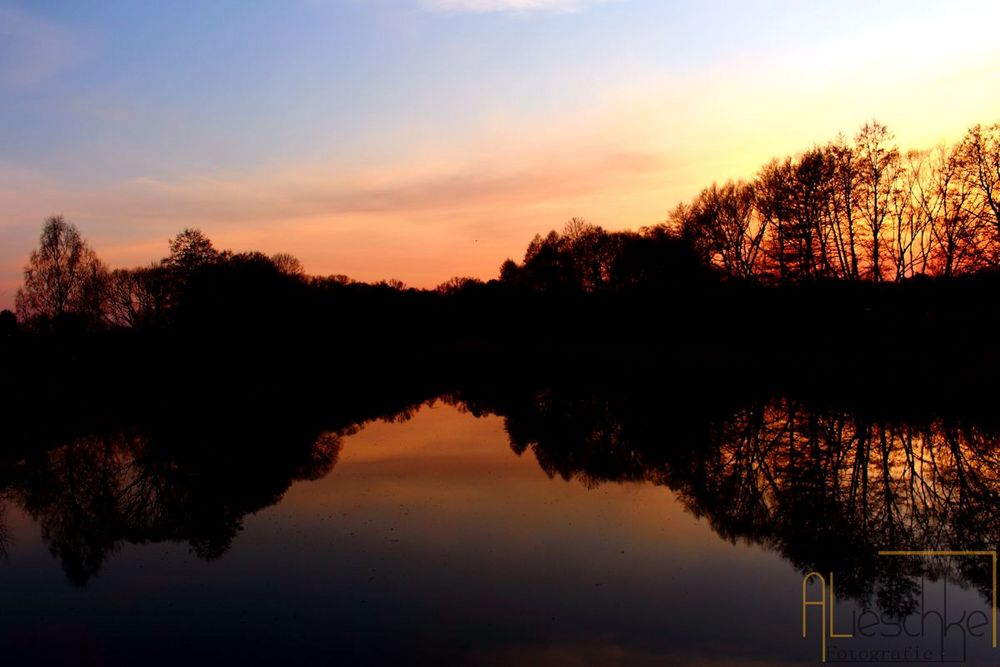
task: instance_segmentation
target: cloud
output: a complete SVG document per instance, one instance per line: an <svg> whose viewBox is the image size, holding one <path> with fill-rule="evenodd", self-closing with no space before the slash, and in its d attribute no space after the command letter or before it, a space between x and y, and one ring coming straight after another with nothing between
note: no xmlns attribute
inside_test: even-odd
<svg viewBox="0 0 1000 667"><path fill-rule="evenodd" d="M84 58L86 50L78 37L66 28L0 5L0 86L25 86L40 82L78 63Z"/></svg>
<svg viewBox="0 0 1000 667"><path fill-rule="evenodd" d="M628 208L645 201L628 196L662 184L664 157L641 146L619 144L618 140L594 138L594 127L584 137L574 132L558 140L524 139L524 147L505 140L500 148L481 143L463 156L432 165L420 157L362 168L326 163L273 166L254 171L207 173L178 178L140 177L99 187L66 184L0 162L0 308L10 306L26 255L36 243L39 225L45 216L61 212L73 221L106 262L113 266L142 265L165 254L168 239L185 226L202 228L219 246L239 250L288 251L298 256L312 274L344 273L367 281L396 276L411 285L431 287L455 274L492 278L505 257L520 257L533 234L560 227L572 215L586 215L596 223L650 224L658 218L648 212L632 216Z"/></svg>
<svg viewBox="0 0 1000 667"><path fill-rule="evenodd" d="M430 11L452 13L497 13L501 12L514 13L542 12L553 13L569 13L577 11L588 5L596 4L605 0L421 0L421 6Z"/></svg>
<svg viewBox="0 0 1000 667"><path fill-rule="evenodd" d="M144 217L143 212L170 210L172 219L208 216L218 221L246 222L261 219L351 214L411 214L429 211L508 207L512 205L573 197L607 188L624 178L660 169L658 156L637 151L615 150L591 155L549 156L525 164L515 165L468 164L454 167L444 172L413 177L404 170L355 175L332 173L320 167L306 168L281 175L274 174L201 177L171 182L145 178L133 179L123 186L96 196L102 207L110 204L137 217Z"/></svg>

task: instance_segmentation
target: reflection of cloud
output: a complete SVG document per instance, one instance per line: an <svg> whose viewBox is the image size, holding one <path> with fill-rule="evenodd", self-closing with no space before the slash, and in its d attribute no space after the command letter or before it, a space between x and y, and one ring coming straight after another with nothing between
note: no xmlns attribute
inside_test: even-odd
<svg viewBox="0 0 1000 667"><path fill-rule="evenodd" d="M576 11L586 5L596 4L602 0L422 0L421 5L430 11L464 13L515 12L571 12Z"/></svg>
<svg viewBox="0 0 1000 667"><path fill-rule="evenodd" d="M13 86L29 85L43 80L77 63L83 56L82 46L72 33L64 28L0 5L0 85Z"/></svg>

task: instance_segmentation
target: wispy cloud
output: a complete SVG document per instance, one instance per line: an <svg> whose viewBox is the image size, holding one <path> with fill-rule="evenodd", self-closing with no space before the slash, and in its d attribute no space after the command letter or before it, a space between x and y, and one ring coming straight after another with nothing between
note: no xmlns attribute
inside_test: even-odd
<svg viewBox="0 0 1000 667"><path fill-rule="evenodd" d="M185 225L204 229L220 247L293 252L313 274L344 273L366 281L395 276L412 285L430 287L453 275L494 276L504 257L521 257L525 244L537 232L560 226L572 215L587 215L597 224L622 220L638 225L656 222L660 213L631 214L630 205L646 205L644 190L661 186L667 166L661 154L604 135L607 129L589 125L557 139L551 129L544 138L521 135L522 143L481 140L464 158L449 159L432 167L420 156L362 168L327 163L284 165L249 172L213 173L177 178L135 178L98 187L71 186L0 162L0 308L10 307L23 264L45 216L61 212L72 220L110 266L142 265L165 254L168 239Z"/></svg>
<svg viewBox="0 0 1000 667"><path fill-rule="evenodd" d="M568 13L577 11L586 6L596 4L606 0L421 0L421 5L427 10L437 12L462 13L497 13L501 12L512 13L547 12L552 13Z"/></svg>
<svg viewBox="0 0 1000 667"><path fill-rule="evenodd" d="M163 220L173 225L180 223L249 226L264 222L318 217L369 216L399 219L467 212L471 210L507 211L548 202L579 198L662 169L661 157L639 151L607 150L585 155L575 154L572 160L548 156L523 164L489 165L464 165L440 173L412 176L407 168L382 170L354 176L318 167L306 167L284 173L218 175L169 181L140 177L98 192L77 193L72 202L88 217L100 218L110 211L133 220Z"/></svg>
<svg viewBox="0 0 1000 667"><path fill-rule="evenodd" d="M85 56L85 48L78 36L66 28L10 8L0 5L0 86L24 86L42 81L80 62Z"/></svg>

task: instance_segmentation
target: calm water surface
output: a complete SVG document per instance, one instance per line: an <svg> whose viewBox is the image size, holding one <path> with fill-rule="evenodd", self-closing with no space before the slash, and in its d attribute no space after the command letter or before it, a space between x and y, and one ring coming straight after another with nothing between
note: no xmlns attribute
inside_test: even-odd
<svg viewBox="0 0 1000 667"><path fill-rule="evenodd" d="M477 417L452 405L431 401L406 420L376 421L321 443L329 460L247 514L232 510L232 541L221 545L133 527L129 515L158 511L141 505L148 492L122 504L134 486L146 484L127 445L96 445L123 476L107 498L58 500L60 489L5 494L6 560L0 567L3 598L0 643L7 664L152 664L197 663L290 664L676 664L721 665L818 664L820 655L819 632L802 639L800 598L803 568L791 563L775 540L723 534L740 532L715 526L695 501L654 480L602 481L583 475L547 475L532 448L516 454L501 416ZM957 612L990 611L989 600L969 586L951 585L948 604ZM971 664L998 661L987 639L967 638L965 659ZM902 649L914 640L831 640L831 647ZM838 601L837 618L845 622L864 605L856 600ZM929 586L927 598L936 600L940 582ZM102 516L102 501L115 506ZM916 642L935 646L936 637Z"/></svg>

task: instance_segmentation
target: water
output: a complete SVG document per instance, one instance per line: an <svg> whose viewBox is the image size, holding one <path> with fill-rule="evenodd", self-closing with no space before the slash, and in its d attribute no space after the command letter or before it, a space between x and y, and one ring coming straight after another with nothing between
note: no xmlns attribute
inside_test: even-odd
<svg viewBox="0 0 1000 667"><path fill-rule="evenodd" d="M129 430L103 437L84 437L8 466L5 472L3 594L0 645L9 664L171 664L176 663L313 664L794 665L820 663L819 609L810 610L811 635L801 638L801 586L805 570L834 571L847 590L837 602L838 631L877 601L879 586L926 580L924 611L942 609L943 576L947 576L950 615L991 614L981 559L877 557L872 552L891 536L902 541L895 548L956 548L993 540L993 519L969 511L968 503L994 503L991 469L976 472L974 456L992 457L973 432L962 432L961 445L969 450L964 481L956 483L954 455L923 449L922 462L936 471L916 474L897 450L872 459L872 471L887 463L891 483L878 491L877 473L860 476L868 492L848 479L859 439L815 439L824 455L803 446L789 464L788 426L800 419L832 431L827 412L785 419L790 404L778 401L750 407L709 430L716 446L695 463L685 455L656 461L634 421L617 422L585 424L565 410L549 411L550 421L534 421L510 409L503 417L450 398L316 437L308 454L261 462L259 453L160 452L153 435ZM831 639L828 659L842 661L854 651L938 650L940 634L932 629L917 637ZM985 638L967 634L962 648L951 630L946 658L997 662L987 626ZM835 478L848 493L816 487L802 475L839 451ZM867 503L887 488L897 495L888 512ZM946 437L947 428L928 424L922 444ZM899 427L888 427L890 443L905 441ZM586 429L590 442L559 439ZM791 513L800 502L813 523ZM814 501L790 500L792 490Z"/></svg>

